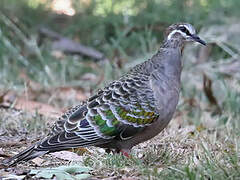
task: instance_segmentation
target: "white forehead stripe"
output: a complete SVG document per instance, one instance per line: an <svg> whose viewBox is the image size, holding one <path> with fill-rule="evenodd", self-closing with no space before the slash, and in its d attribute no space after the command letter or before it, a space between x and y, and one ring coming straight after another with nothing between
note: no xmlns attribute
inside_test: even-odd
<svg viewBox="0 0 240 180"><path fill-rule="evenodd" d="M180 33L183 37L187 37L187 35L181 31L179 30L174 30L170 33L169 34L167 38L169 41L175 33Z"/></svg>

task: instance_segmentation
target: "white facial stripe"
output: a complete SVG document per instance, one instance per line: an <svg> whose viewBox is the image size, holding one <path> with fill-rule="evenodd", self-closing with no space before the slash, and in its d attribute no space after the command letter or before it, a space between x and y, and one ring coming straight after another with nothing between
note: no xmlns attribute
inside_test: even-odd
<svg viewBox="0 0 240 180"><path fill-rule="evenodd" d="M168 35L167 39L170 40L175 33L179 33L183 36L187 38L188 36L186 34L179 30L174 30Z"/></svg>

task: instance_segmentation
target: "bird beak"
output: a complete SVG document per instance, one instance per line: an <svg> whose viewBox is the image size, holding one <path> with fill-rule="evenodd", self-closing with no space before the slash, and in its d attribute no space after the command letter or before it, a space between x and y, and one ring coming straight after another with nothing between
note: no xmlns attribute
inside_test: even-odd
<svg viewBox="0 0 240 180"><path fill-rule="evenodd" d="M206 46L206 42L201 39L195 34L194 34L190 36L192 37L192 39L197 42L205 46Z"/></svg>

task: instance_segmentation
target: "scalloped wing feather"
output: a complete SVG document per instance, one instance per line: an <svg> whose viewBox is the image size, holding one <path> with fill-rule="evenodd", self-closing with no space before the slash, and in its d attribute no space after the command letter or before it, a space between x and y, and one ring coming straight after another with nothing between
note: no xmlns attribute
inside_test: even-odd
<svg viewBox="0 0 240 180"><path fill-rule="evenodd" d="M99 90L97 94L93 96L81 105L71 109L58 120L53 128L52 134L57 134L64 131L69 133L72 132L77 136L84 140L89 141L97 139L104 141L107 140L112 139L120 135L122 131L121 126L132 126L135 128L140 128L148 126L160 116L155 111L154 97L152 91L149 87L148 77L145 75L137 75L133 72L123 77L118 81L114 81L102 90Z"/></svg>

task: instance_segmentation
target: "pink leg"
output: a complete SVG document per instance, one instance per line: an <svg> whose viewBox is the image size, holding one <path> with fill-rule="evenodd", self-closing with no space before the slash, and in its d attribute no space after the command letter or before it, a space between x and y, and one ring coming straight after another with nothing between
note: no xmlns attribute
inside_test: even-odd
<svg viewBox="0 0 240 180"><path fill-rule="evenodd" d="M129 155L130 151L126 149L122 149L119 151L123 154L122 155L128 158L131 158L131 155Z"/></svg>

